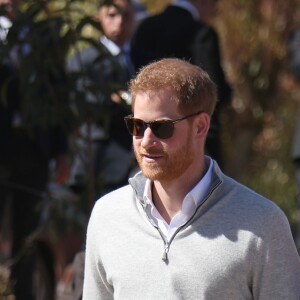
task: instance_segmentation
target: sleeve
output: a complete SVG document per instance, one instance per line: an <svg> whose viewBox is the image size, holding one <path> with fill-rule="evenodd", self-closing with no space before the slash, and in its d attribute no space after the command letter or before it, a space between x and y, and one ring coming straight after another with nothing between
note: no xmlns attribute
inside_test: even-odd
<svg viewBox="0 0 300 300"><path fill-rule="evenodd" d="M101 261L100 248L100 241L98 237L99 229L100 231L97 215L97 202L91 215L87 231L86 249L85 258L84 284L83 287L83 300L113 300L113 289L111 285L110 286L106 279L105 269Z"/></svg>
<svg viewBox="0 0 300 300"><path fill-rule="evenodd" d="M70 63L69 61L68 69L74 82L75 88L71 94L71 98L76 104L78 106L82 105L81 103L83 100L84 106L77 108L82 112L80 113L86 112L84 107L91 106L89 109L89 114L94 111L96 106L99 104L103 105L109 103L108 98L108 91L106 94L107 88L103 84L103 79L105 75L103 73L102 62L108 55L103 49L105 48L99 46L99 49L95 47L90 47L79 52L71 58Z"/></svg>
<svg viewBox="0 0 300 300"><path fill-rule="evenodd" d="M300 81L300 29L297 29L293 31L288 42L288 49L290 61L290 67L291 71L298 81L299 79Z"/></svg>
<svg viewBox="0 0 300 300"><path fill-rule="evenodd" d="M219 105L229 103L231 99L231 88L226 80L224 72L222 67L219 43L217 33L211 28L203 25L194 39L193 54L192 60L194 64L199 66L205 70L210 76L218 88L218 95Z"/></svg>
<svg viewBox="0 0 300 300"><path fill-rule="evenodd" d="M156 33L159 28L157 28L157 24L162 25L153 20L153 16L144 19L139 25L135 31L131 40L131 57L135 70L140 70L140 68L150 63L165 57L162 53L162 49L158 46L159 42L157 40L157 35Z"/></svg>
<svg viewBox="0 0 300 300"><path fill-rule="evenodd" d="M300 166L300 112L298 112L298 116L294 134L293 139L292 147L291 152L291 156L296 168L298 169Z"/></svg>
<svg viewBox="0 0 300 300"><path fill-rule="evenodd" d="M275 212L270 215L262 226L263 232L257 243L257 250L253 255L253 278L252 285L253 299L262 300L279 300L284 299L295 300L300 299L300 262L296 247L293 239L288 221L285 215L279 210L279 213Z"/></svg>

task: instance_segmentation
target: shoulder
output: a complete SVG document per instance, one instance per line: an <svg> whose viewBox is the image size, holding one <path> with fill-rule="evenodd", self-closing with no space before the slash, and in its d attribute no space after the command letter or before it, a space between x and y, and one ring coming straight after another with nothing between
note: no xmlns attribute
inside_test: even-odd
<svg viewBox="0 0 300 300"><path fill-rule="evenodd" d="M88 235L94 237L101 238L106 237L112 234L116 236L120 230L120 225L124 226L124 228L130 227L133 222L140 222L140 216L139 212L138 203L131 187L129 186L125 186L106 195L98 200L95 204L88 222ZM101 228L103 230L98 230Z"/></svg>
<svg viewBox="0 0 300 300"><path fill-rule="evenodd" d="M289 222L286 216L279 206L269 199L229 177L225 175L221 175L221 184L213 192L209 201L203 211L207 212L207 216L213 216L213 227L209 227L210 233L215 236L224 235L230 240L240 240L240 244L247 245L253 242L256 250L261 247L265 247L265 249L269 249L275 245L284 244L288 245L293 248L293 238ZM198 226L202 226L200 222Z"/></svg>
<svg viewBox="0 0 300 300"><path fill-rule="evenodd" d="M178 19L181 24L186 22L186 20L192 21L193 19L189 12L188 12L184 9L171 5L169 5L165 10L158 14L153 15L149 16L142 20L139 26L138 25L138 30L147 28L152 29L150 28L156 25L160 27L162 23L166 23L165 24L169 22L174 23L174 22L178 23Z"/></svg>
<svg viewBox="0 0 300 300"><path fill-rule="evenodd" d="M134 193L131 187L132 186L126 185L105 195L96 201L91 215L95 214L103 216L103 217L107 215L112 213L115 215L120 213L121 214L125 212L135 201L135 198Z"/></svg>
<svg viewBox="0 0 300 300"><path fill-rule="evenodd" d="M216 203L217 208L220 210L220 214L224 214L230 218L234 217L237 222L243 223L247 222L255 224L267 223L269 220L271 223L278 218L286 222L287 218L279 206L271 200L232 178L224 174L215 162L213 176L218 179L220 183L218 187L213 191L212 196L213 200L211 204Z"/></svg>
<svg viewBox="0 0 300 300"><path fill-rule="evenodd" d="M143 33L145 30L147 33L148 29L150 31L152 30L153 32L153 27L159 26L160 22L161 24L162 15L160 14L156 15L152 15L144 18L139 24L136 30L135 35L141 33Z"/></svg>
<svg viewBox="0 0 300 300"><path fill-rule="evenodd" d="M71 69L76 69L81 67L81 63L82 64L86 65L90 63L94 63L96 59L100 56L101 51L104 52L100 49L100 45L98 49L98 47L91 46L83 49L79 52L74 54L70 60L70 62L69 64Z"/></svg>
<svg viewBox="0 0 300 300"><path fill-rule="evenodd" d="M218 41L218 35L214 28L205 24L201 22L196 22L194 23L195 31L195 39L199 41L200 40L210 40L215 42Z"/></svg>
<svg viewBox="0 0 300 300"><path fill-rule="evenodd" d="M225 211L229 214L231 210L240 222L248 222L249 224L261 226L263 224L271 229L280 224L284 224L289 227L289 224L287 218L282 210L276 203L246 186L225 175L223 178L223 182L221 188L223 195Z"/></svg>
<svg viewBox="0 0 300 300"><path fill-rule="evenodd" d="M234 195L235 197L233 198L240 198L241 202L250 205L254 202L259 206L266 207L271 208L269 207L277 208L277 205L269 199L262 195L258 193L249 187L224 174L222 174L223 185L222 186L223 192L227 193L226 194L225 197L229 192L229 195Z"/></svg>

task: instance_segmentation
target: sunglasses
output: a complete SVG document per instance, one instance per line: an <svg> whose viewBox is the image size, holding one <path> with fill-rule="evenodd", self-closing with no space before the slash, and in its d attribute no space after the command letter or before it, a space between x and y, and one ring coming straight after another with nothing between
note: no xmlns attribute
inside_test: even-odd
<svg viewBox="0 0 300 300"><path fill-rule="evenodd" d="M124 119L128 130L129 132L132 136L143 137L144 135L145 130L149 127L155 136L160 139L167 139L172 137L174 132L174 124L181 121L200 114L204 111L200 111L195 113L179 118L175 120L169 120L165 119L146 122L140 119L132 117L134 116L132 115L126 116Z"/></svg>

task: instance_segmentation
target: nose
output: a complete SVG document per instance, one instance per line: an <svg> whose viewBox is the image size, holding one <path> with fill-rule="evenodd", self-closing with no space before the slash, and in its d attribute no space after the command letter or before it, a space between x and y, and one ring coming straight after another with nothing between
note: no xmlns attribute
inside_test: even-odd
<svg viewBox="0 0 300 300"><path fill-rule="evenodd" d="M156 142L156 138L149 126L147 126L147 127L142 138L141 145L142 147L146 149L152 146Z"/></svg>

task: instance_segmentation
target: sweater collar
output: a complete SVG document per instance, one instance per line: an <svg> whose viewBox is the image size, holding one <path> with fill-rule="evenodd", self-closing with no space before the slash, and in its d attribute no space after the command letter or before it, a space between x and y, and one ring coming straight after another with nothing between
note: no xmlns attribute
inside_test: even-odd
<svg viewBox="0 0 300 300"><path fill-rule="evenodd" d="M129 183L135 192L138 200L140 201L144 208L147 204L143 197L147 179L144 176L140 170L134 177L129 179ZM210 194L217 184L218 182L222 182L222 174L223 174L218 165L216 161L213 161L213 163L211 175L211 184L206 193L208 195Z"/></svg>

